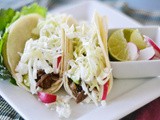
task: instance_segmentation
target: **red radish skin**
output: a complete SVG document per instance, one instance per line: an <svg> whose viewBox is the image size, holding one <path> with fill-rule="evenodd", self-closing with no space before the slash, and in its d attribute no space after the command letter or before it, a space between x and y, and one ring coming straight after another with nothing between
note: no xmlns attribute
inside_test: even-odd
<svg viewBox="0 0 160 120"><path fill-rule="evenodd" d="M155 56L159 58L160 58L160 48L156 45L154 41L151 40L147 41L149 42L152 47L153 47L155 51Z"/></svg>
<svg viewBox="0 0 160 120"><path fill-rule="evenodd" d="M156 45L156 44L152 39L147 36L144 35L145 40L149 43L149 45L153 47L155 51L155 57L151 58L152 59L157 58L155 59L159 58L160 60L160 49L158 45Z"/></svg>
<svg viewBox="0 0 160 120"><path fill-rule="evenodd" d="M57 59L57 68L58 68L62 58L60 55Z"/></svg>
<svg viewBox="0 0 160 120"><path fill-rule="evenodd" d="M155 50L155 54L156 58L159 58L160 60L160 53L159 52Z"/></svg>
<svg viewBox="0 0 160 120"><path fill-rule="evenodd" d="M147 36L144 36L147 41L148 41L150 45L160 53L160 49L152 39Z"/></svg>
<svg viewBox="0 0 160 120"><path fill-rule="evenodd" d="M38 98L39 98L41 102L46 103L51 103L56 101L57 97L56 95L50 94L43 92L38 92Z"/></svg>
<svg viewBox="0 0 160 120"><path fill-rule="evenodd" d="M128 42L127 45L128 50L128 54L129 60L137 60L138 56L139 56L138 52L138 48L137 47L134 43L130 42Z"/></svg>
<svg viewBox="0 0 160 120"><path fill-rule="evenodd" d="M159 60L160 58L160 57L159 57L155 55L149 60Z"/></svg>
<svg viewBox="0 0 160 120"><path fill-rule="evenodd" d="M109 82L109 81L105 83L103 87L103 91L102 100L106 100L108 92Z"/></svg>
<svg viewBox="0 0 160 120"><path fill-rule="evenodd" d="M151 46L149 47L148 47L139 51L139 55L138 60L149 60L155 56L155 52L153 47Z"/></svg>

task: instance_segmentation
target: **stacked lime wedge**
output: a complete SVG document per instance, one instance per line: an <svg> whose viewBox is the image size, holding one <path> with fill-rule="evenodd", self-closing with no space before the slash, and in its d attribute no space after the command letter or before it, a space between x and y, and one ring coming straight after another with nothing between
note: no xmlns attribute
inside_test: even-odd
<svg viewBox="0 0 160 120"><path fill-rule="evenodd" d="M112 60L124 61L128 60L128 53L127 46L127 42L124 36L123 29L119 29L121 30L118 30L112 33L110 37L109 38L108 42L108 46L110 57Z"/></svg>
<svg viewBox="0 0 160 120"><path fill-rule="evenodd" d="M146 44L143 37L138 30L137 28L136 30L135 30L131 33L130 40L129 41L134 43L135 45L136 43L136 47L137 46L139 50L146 48Z"/></svg>
<svg viewBox="0 0 160 120"><path fill-rule="evenodd" d="M127 43L130 42L134 43L137 47L137 48L141 50L142 49L146 48L146 44L143 38L143 37L138 30L139 29L121 29L114 31L110 36L108 40L108 46L110 57L111 60L118 61L127 61L129 60L128 53Z"/></svg>

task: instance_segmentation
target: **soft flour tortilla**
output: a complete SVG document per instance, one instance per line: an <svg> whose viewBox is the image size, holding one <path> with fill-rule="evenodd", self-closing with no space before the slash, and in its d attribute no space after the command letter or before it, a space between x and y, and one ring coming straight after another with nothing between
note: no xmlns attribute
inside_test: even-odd
<svg viewBox="0 0 160 120"><path fill-rule="evenodd" d="M101 16L96 12L95 11L94 19L95 25L97 29L99 43L101 47L105 58L106 65L110 70L111 68L110 62L109 60L108 47L107 43L108 35L108 27L107 22L108 24L106 16L103 17ZM109 77L110 77L109 82L109 86L108 93L107 93L108 95L113 85L113 79L112 72Z"/></svg>
<svg viewBox="0 0 160 120"><path fill-rule="evenodd" d="M69 66L70 67L68 63L70 59L71 60L73 57L73 44L72 40L68 40L68 39L64 34L65 38L65 45L64 49L65 47L64 52L64 59L66 63L64 67L64 70L65 72L69 70ZM70 88L68 82L69 84L69 81L67 75L64 74L63 77L63 82L64 88L69 95L75 99L77 98L73 95L73 94Z"/></svg>
<svg viewBox="0 0 160 120"><path fill-rule="evenodd" d="M107 26L106 22L107 24L107 19L106 17L102 17L97 13L95 13L94 16L94 23L96 27L98 36L98 41L103 52L106 64L106 65L110 70L111 68L111 67L108 54L107 44L107 40L108 30ZM66 91L69 95L75 99L77 98L73 95L72 91L69 86L69 81L67 76L65 74L64 80L63 78L64 83L64 87ZM107 95L109 93L112 87L113 83L113 77L111 73L109 76L110 80L109 78L109 86ZM73 49L71 46L69 49L68 47L68 52L70 55L69 59L68 60L72 59L73 55ZM100 94L101 97L103 93L102 92L98 94ZM66 70L70 69L69 68L69 67L68 65ZM101 89L103 89L103 86L101 86Z"/></svg>
<svg viewBox="0 0 160 120"><path fill-rule="evenodd" d="M9 28L8 36L7 39L4 44L3 47L2 56L3 54L4 63L5 65L12 75L12 76L16 81L19 86L29 91L29 88L27 87L22 83L18 82L18 78L17 78L15 69L18 64L20 60L20 55L17 53L23 53L24 48L26 41L30 39L32 35L32 30L37 26L38 20L42 18L39 14L32 13L34 14L30 14L23 16L22 16L12 24Z"/></svg>
<svg viewBox="0 0 160 120"><path fill-rule="evenodd" d="M21 17L12 24L9 29L8 37L5 43L4 42L3 53L4 63L7 68L11 73L14 76L16 72L15 73L15 69L18 64L20 60L20 54L19 56L18 52L23 53L23 51L26 41L31 38L32 32L32 31L36 26L38 22L38 19L43 18L40 15L36 14L30 14Z"/></svg>

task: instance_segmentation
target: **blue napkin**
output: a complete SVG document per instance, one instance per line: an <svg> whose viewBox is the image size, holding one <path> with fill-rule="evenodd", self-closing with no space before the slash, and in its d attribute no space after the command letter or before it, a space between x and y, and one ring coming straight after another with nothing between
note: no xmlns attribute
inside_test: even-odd
<svg viewBox="0 0 160 120"><path fill-rule="evenodd" d="M23 118L9 105L0 95L0 120L23 120Z"/></svg>
<svg viewBox="0 0 160 120"><path fill-rule="evenodd" d="M153 11L141 10L132 8L127 5L129 4L124 4L122 7L122 12L123 12L132 18L140 22L141 24L146 25L160 25L160 11Z"/></svg>

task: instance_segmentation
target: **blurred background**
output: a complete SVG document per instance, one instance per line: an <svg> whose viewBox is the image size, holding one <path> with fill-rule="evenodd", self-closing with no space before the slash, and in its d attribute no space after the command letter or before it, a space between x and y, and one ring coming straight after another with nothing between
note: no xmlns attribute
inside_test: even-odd
<svg viewBox="0 0 160 120"><path fill-rule="evenodd" d="M142 24L147 25L160 25L160 0L98 0L113 7L121 11L127 15L131 17L136 20ZM4 0L0 0L0 8L5 8L5 9L9 8L20 9L22 6L30 4L34 2L38 2L39 4L48 8L49 10L54 9L60 6L66 5L70 5L78 2L82 2L87 1L87 0ZM92 0L88 0L88 1L90 1Z"/></svg>

